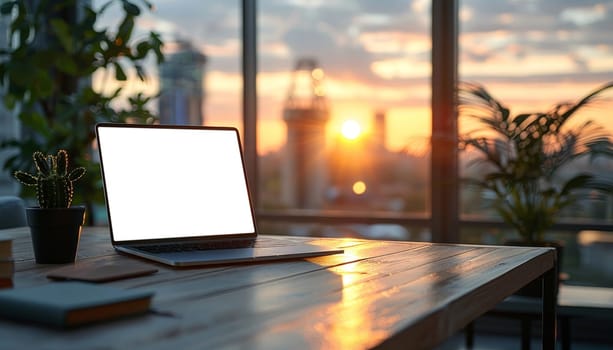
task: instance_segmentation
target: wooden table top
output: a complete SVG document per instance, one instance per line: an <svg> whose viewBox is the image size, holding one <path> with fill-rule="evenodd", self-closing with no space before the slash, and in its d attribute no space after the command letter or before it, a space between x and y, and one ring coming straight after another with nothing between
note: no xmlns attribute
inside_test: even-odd
<svg viewBox="0 0 613 350"><path fill-rule="evenodd" d="M553 268L556 255L552 249L540 248L482 246L368 240L341 238L285 237L289 240L345 249L344 254L289 261L184 269L175 269L156 264L159 271L152 275L111 282L114 287L154 290L153 313L69 330L61 330L0 320L0 349L90 349L109 348L158 349L308 349L319 348L338 349L395 348L426 349L437 345L521 287ZM46 273L58 265L37 265L34 261L28 228L0 230L0 237L13 237L13 254L16 261L15 288L47 283ZM117 254L111 246L107 228L85 227L81 237L77 261L125 261L132 258Z"/></svg>

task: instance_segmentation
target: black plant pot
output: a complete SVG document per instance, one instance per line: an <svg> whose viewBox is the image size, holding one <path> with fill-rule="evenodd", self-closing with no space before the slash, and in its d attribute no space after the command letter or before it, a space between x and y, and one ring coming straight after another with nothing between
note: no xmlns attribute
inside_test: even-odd
<svg viewBox="0 0 613 350"><path fill-rule="evenodd" d="M31 207L26 209L27 218L31 231L32 240L36 262L42 264L54 264L71 263L75 261L81 230L85 217L85 207L81 206L66 208L45 208Z"/></svg>
<svg viewBox="0 0 613 350"><path fill-rule="evenodd" d="M543 241L531 242L516 240L506 241L504 245L517 246L522 246L543 247L556 248L556 273L559 277L562 264L562 262L564 244L560 241ZM542 284L540 279L538 279L525 286L515 293L517 295L532 297L541 297L542 293ZM559 278L558 281L558 285L555 286L555 294L557 298L559 287Z"/></svg>

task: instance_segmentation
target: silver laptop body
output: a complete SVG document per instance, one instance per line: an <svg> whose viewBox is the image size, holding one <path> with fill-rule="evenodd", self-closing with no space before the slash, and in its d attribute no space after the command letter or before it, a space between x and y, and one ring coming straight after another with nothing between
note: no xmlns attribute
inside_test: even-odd
<svg viewBox="0 0 613 350"><path fill-rule="evenodd" d="M254 212L248 188L238 130L230 127L217 127L121 124L101 123L96 126L97 140L112 244L117 251L137 256L173 266L187 266L236 263L301 258L342 253L341 250L296 243L284 238L258 237Z"/></svg>

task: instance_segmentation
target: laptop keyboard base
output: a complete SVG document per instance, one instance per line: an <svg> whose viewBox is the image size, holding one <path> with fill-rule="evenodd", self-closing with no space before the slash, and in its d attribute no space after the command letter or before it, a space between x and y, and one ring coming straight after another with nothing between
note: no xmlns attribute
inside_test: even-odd
<svg viewBox="0 0 613 350"><path fill-rule="evenodd" d="M132 248L151 253L162 253L179 252L194 251L220 249L232 249L253 247L255 241L251 240L232 240L228 241L220 241L185 243L180 243L138 246Z"/></svg>

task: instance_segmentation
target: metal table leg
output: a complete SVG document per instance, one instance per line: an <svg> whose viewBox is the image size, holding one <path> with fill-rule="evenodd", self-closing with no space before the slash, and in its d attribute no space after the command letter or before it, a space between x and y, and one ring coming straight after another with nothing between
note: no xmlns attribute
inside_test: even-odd
<svg viewBox="0 0 613 350"><path fill-rule="evenodd" d="M545 273L542 277L543 290L542 303L543 310L542 311L542 326L543 330L542 335L543 350L551 350L555 349L556 311L555 305L556 303L556 297L555 293L557 282L557 277L556 268L554 267Z"/></svg>

